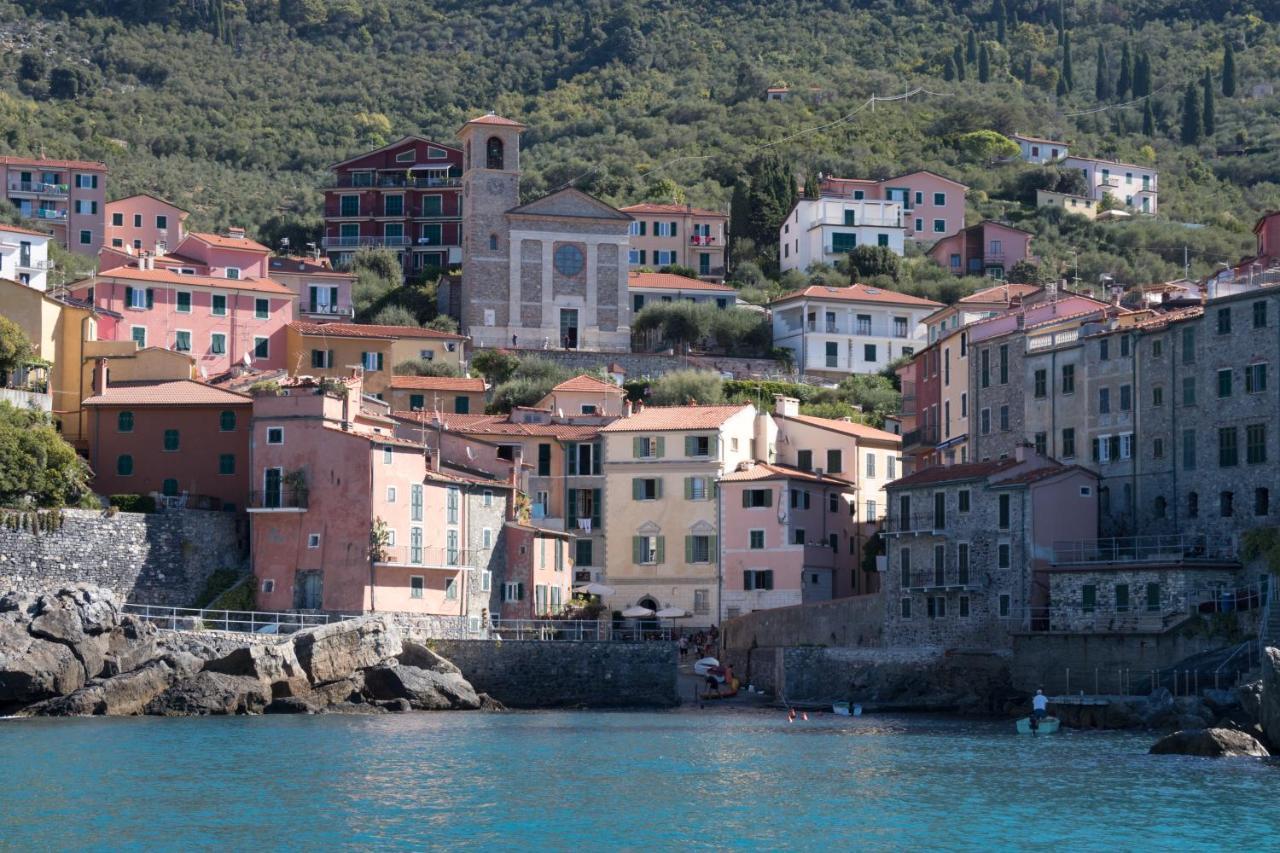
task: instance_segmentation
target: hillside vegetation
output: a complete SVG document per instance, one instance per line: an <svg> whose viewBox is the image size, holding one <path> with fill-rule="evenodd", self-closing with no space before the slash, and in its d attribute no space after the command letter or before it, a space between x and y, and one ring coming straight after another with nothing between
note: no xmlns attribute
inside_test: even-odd
<svg viewBox="0 0 1280 853"><path fill-rule="evenodd" d="M1280 79L1280 6L1270 0L1053 0L753 0L709 3L493 0L0 0L0 152L99 158L110 164L112 194L150 190L192 209L194 228L246 224L265 240L316 233L326 166L411 131L448 141L462 121L489 108L527 122L524 193L534 195L570 182L619 205L643 199L686 201L727 210L736 182L776 166L797 179L818 172L881 178L919 167L942 172L971 185L970 216L1000 216L1037 233L1048 273L1140 283L1181 274L1184 260L1201 275L1249 250L1255 216L1280 203L1280 95L1251 96L1255 85ZM1067 138L1076 151L1160 167L1160 222L1097 226L1026 213L1017 203L1039 179L1021 164L1000 164L968 134L986 129ZM756 271L770 272L772 246L760 239L738 251L747 285L764 285ZM909 258L897 280L902 288L938 292L937 276ZM782 83L802 92L819 86L824 96L765 103L764 88ZM920 88L912 98L868 106L871 95L886 97ZM1199 130L1183 121L1193 95ZM1228 44L1232 86L1223 79Z"/></svg>

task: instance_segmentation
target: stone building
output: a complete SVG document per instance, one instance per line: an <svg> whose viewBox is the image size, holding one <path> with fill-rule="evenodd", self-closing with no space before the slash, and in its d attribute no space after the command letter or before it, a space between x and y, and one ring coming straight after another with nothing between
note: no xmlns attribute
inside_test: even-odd
<svg viewBox="0 0 1280 853"><path fill-rule="evenodd" d="M633 217L570 187L524 204L519 203L520 137L524 124L490 114L468 121L458 133L463 151L463 268L459 306L461 325L477 346L509 346L627 352L630 348L630 308L627 297L629 232Z"/></svg>
<svg viewBox="0 0 1280 853"><path fill-rule="evenodd" d="M890 512L881 531L886 541L887 567L882 583L885 612L885 644L892 646L931 645L949 647L1008 648L1011 632L1043 628L1049 599L1047 574L1054 542L1096 538L1096 476L1077 466L1064 466L1019 445L1007 459L929 468L888 484Z"/></svg>

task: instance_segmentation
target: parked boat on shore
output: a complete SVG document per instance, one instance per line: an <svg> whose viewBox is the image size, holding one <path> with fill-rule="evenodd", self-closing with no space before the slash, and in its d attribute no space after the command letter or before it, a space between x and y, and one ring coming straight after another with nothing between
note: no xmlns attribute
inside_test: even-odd
<svg viewBox="0 0 1280 853"><path fill-rule="evenodd" d="M1052 734L1058 732L1060 725L1060 721L1057 717L1047 716L1034 723L1031 717L1020 718L1016 724L1018 734Z"/></svg>

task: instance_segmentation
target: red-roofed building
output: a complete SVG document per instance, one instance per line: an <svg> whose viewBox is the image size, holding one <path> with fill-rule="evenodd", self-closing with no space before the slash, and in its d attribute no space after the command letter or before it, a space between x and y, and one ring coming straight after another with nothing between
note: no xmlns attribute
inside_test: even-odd
<svg viewBox="0 0 1280 853"><path fill-rule="evenodd" d="M629 266L633 270L647 267L654 269L669 265L679 265L694 269L699 277L719 281L725 276L725 255L727 240L728 215L718 211L698 208L685 204L640 203L619 209L635 218L630 230Z"/></svg>
<svg viewBox="0 0 1280 853"><path fill-rule="evenodd" d="M102 162L0 156L0 174L4 195L20 214L50 228L56 240L71 251L88 256L94 256L103 245L107 166Z"/></svg>
<svg viewBox="0 0 1280 853"><path fill-rule="evenodd" d="M0 224L0 278L16 281L43 292L47 287L47 272L53 266L48 259L48 244L52 238L49 233L8 225Z"/></svg>
<svg viewBox="0 0 1280 853"><path fill-rule="evenodd" d="M298 294L299 299L294 314L300 319L320 323L336 321L349 321L354 315L352 292L355 279L354 274L333 269L327 257L317 258L290 256L271 256L268 262L269 275Z"/></svg>
<svg viewBox="0 0 1280 853"><path fill-rule="evenodd" d="M421 376L391 376L389 397L393 411L411 411L446 412L461 414L484 411L486 383L480 378Z"/></svg>
<svg viewBox="0 0 1280 853"><path fill-rule="evenodd" d="M954 233L964 227L967 186L938 174L924 169L881 180L849 179L827 176L821 180L821 193L823 197L843 198L855 200L883 200L900 204L906 237L921 241L934 240Z"/></svg>
<svg viewBox="0 0 1280 853"><path fill-rule="evenodd" d="M325 191L325 233L323 247L336 267L345 267L359 247L384 246L397 252L408 274L460 265L461 261L461 148L408 135L388 145L330 166L333 176Z"/></svg>
<svg viewBox="0 0 1280 853"><path fill-rule="evenodd" d="M95 377L95 393L83 401L88 423L89 462L94 472L93 490L100 494L156 494L183 506L243 511L249 499L251 398L189 379L111 382L108 375L109 360L103 359Z"/></svg>
<svg viewBox="0 0 1280 853"><path fill-rule="evenodd" d="M457 334L413 326L394 326L347 323L318 323L300 321L290 324L287 330L287 364L292 373L326 377L341 377L349 374L353 365L364 368L364 393L386 399L395 366L408 361L428 361L444 363L459 369L464 366L466 337Z"/></svg>
<svg viewBox="0 0 1280 853"><path fill-rule="evenodd" d="M926 341L925 318L943 306L937 302L859 283L848 287L811 286L771 301L774 345L791 350L800 373L839 379L854 373L878 373L890 363L923 347Z"/></svg>
<svg viewBox="0 0 1280 853"><path fill-rule="evenodd" d="M110 201L106 204L105 235L104 246L135 255L145 252L164 254L169 247L178 247L187 236L185 222L190 213L176 205L146 192Z"/></svg>
<svg viewBox="0 0 1280 853"><path fill-rule="evenodd" d="M983 276L1003 280L1015 264L1033 257L1030 251L1031 233L1002 223L986 220L938 240L928 253L933 260L953 274L963 276Z"/></svg>
<svg viewBox="0 0 1280 853"><path fill-rule="evenodd" d="M628 291L631 299L633 312L638 313L648 304L664 302L687 301L698 303L712 303L721 308L727 308L737 304L737 290L729 285L667 273L633 271L628 274Z"/></svg>

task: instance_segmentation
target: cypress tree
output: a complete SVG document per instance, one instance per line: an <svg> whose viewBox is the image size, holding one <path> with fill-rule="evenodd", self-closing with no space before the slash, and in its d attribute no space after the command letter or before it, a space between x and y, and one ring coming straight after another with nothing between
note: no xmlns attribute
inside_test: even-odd
<svg viewBox="0 0 1280 853"><path fill-rule="evenodd" d="M811 170L806 173L804 184L804 198L809 199L816 199L820 198L820 182L816 170Z"/></svg>
<svg viewBox="0 0 1280 853"><path fill-rule="evenodd" d="M1063 47L1062 77L1068 92L1074 88L1072 61L1071 54L1071 46L1069 33L1064 32Z"/></svg>
<svg viewBox="0 0 1280 853"><path fill-rule="evenodd" d="M1211 72L1206 68L1203 80L1203 128L1205 136L1212 136L1216 128L1216 115L1214 90Z"/></svg>
<svg viewBox="0 0 1280 853"><path fill-rule="evenodd" d="M985 43L980 46L978 62L979 74L979 81L982 83L989 83L991 74L990 67L990 58L988 49Z"/></svg>
<svg viewBox="0 0 1280 853"><path fill-rule="evenodd" d="M1095 95L1098 101L1107 101L1111 95L1111 81L1108 63L1104 47L1100 40L1097 50L1095 85Z"/></svg>
<svg viewBox="0 0 1280 853"><path fill-rule="evenodd" d="M956 66L952 57L948 56L945 61L943 72L944 80L949 81L954 81L957 75Z"/></svg>
<svg viewBox="0 0 1280 853"><path fill-rule="evenodd" d="M956 71L956 76L959 81L964 81L966 78L966 70L963 50L958 43L953 50L953 59Z"/></svg>
<svg viewBox="0 0 1280 853"><path fill-rule="evenodd" d="M1224 48L1222 80L1222 94L1226 97L1234 97L1236 90L1236 73L1234 55L1234 51L1231 43L1227 41Z"/></svg>
<svg viewBox="0 0 1280 853"><path fill-rule="evenodd" d="M1065 77L1059 75L1057 80L1056 89L1056 94L1060 97L1065 96L1069 91Z"/></svg>
<svg viewBox="0 0 1280 853"><path fill-rule="evenodd" d="M1133 86L1133 96L1138 97L1143 97L1151 95L1151 71L1149 55L1144 48L1139 54L1135 62Z"/></svg>
<svg viewBox="0 0 1280 853"><path fill-rule="evenodd" d="M978 47L975 33L973 30L969 30L966 36L966 51L965 58L967 63L972 64L978 62Z"/></svg>
<svg viewBox="0 0 1280 853"><path fill-rule="evenodd" d="M1132 90L1132 61L1128 42L1125 42L1122 47L1122 52L1115 93L1117 97L1123 98Z"/></svg>
<svg viewBox="0 0 1280 853"><path fill-rule="evenodd" d="M1150 97L1144 102L1143 125L1143 134L1148 137L1154 137L1155 133L1155 124Z"/></svg>
<svg viewBox="0 0 1280 853"><path fill-rule="evenodd" d="M1007 11L1003 0L996 0L992 10L996 21L998 41L1003 44L1006 39L1007 17Z"/></svg>
<svg viewBox="0 0 1280 853"><path fill-rule="evenodd" d="M750 237L751 206L750 187L748 180L744 177L738 177L734 184L730 205L730 215L729 226L731 263L739 259L732 253L737 251L736 244L738 240Z"/></svg>
<svg viewBox="0 0 1280 853"><path fill-rule="evenodd" d="M1198 88L1195 83L1188 83L1185 90L1183 103L1181 133L1180 138L1182 143L1188 145L1194 145L1199 143L1203 136L1203 117Z"/></svg>
<svg viewBox="0 0 1280 853"><path fill-rule="evenodd" d="M1065 9L1065 0L1058 0L1056 27L1058 31L1059 39L1059 44L1063 43L1066 38Z"/></svg>

